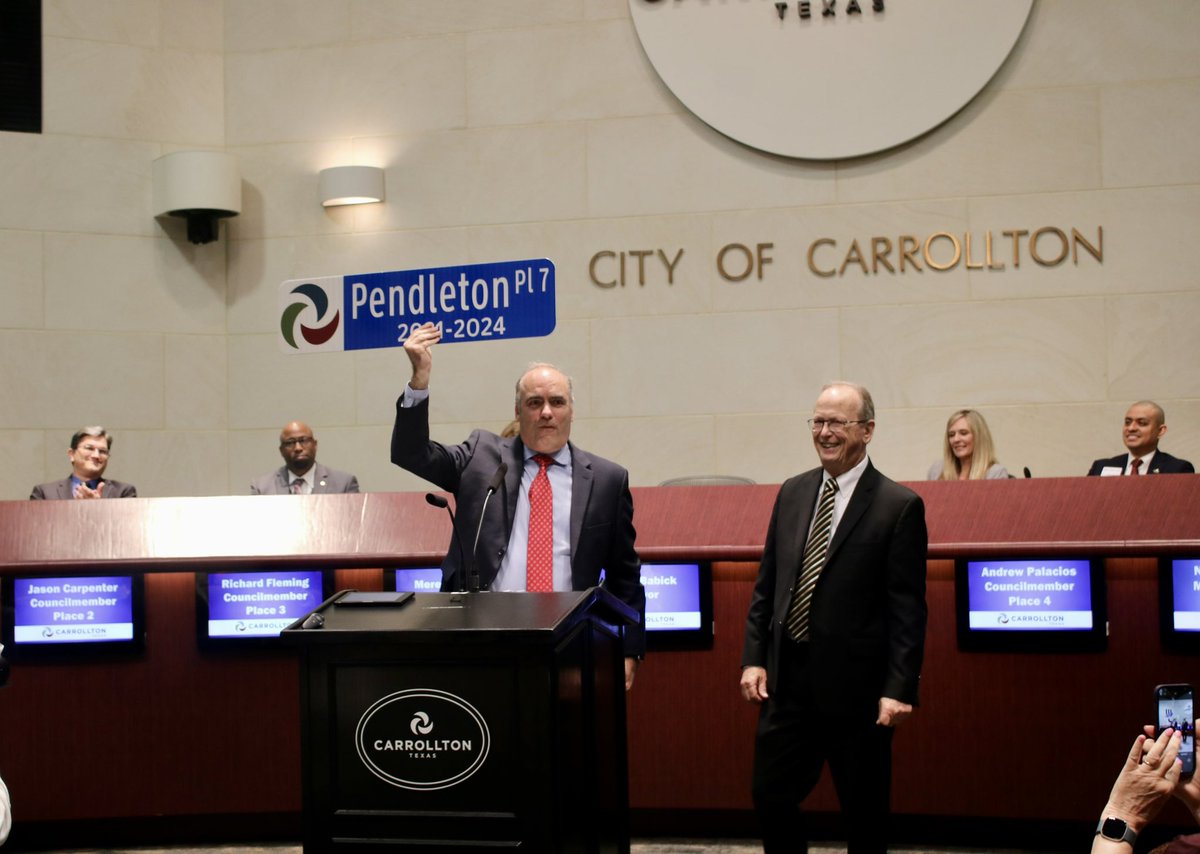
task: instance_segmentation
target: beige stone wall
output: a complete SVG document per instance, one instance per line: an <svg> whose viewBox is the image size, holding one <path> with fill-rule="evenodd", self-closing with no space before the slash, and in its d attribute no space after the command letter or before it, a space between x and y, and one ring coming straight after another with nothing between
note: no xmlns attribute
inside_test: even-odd
<svg viewBox="0 0 1200 854"><path fill-rule="evenodd" d="M434 372L435 436L455 442L474 426L501 427L510 415L513 379L532 358L559 362L576 377L578 443L628 465L635 485L696 473L731 473L773 483L814 464L804 419L822 381L840 377L864 382L877 397L876 465L897 479L919 479L939 453L944 420L956 407L975 406L985 412L1009 470L1067 477L1120 450L1119 420L1130 400L1152 396L1168 409L1167 450L1200 463L1200 298L1193 247L1200 215L1200 5L1188 0L1039 0L1011 59L974 103L921 139L884 154L840 163L797 162L761 154L719 135L687 113L659 81L642 53L622 0L45 0L45 133L0 135L0 367L5 405L0 411L1 498L25 498L31 484L66 474L65 443L77 425L102 421L119 436L109 473L152 495L237 493L278 462L275 437L285 420L303 417L317 430L322 462L356 472L365 490L425 489L387 462L393 404L408 372L400 350L285 357L277 348L277 284L291 278L545 256L557 262L559 326L549 338L439 347ZM1047 226L1104 234L1104 259L1042 267L1025 255L1019 268L871 275L814 276L805 262L810 243L949 232L974 235ZM179 223L151 217L150 162L166 151L212 147L236 153L243 175L243 214L223 225L220 243L191 247ZM315 197L319 169L356 161L387 167L386 203L325 211ZM669 285L662 266L648 265L646 283L602 290L589 280L589 261L599 250L683 250ZM728 282L714 261L728 243L773 243L762 279Z"/></svg>

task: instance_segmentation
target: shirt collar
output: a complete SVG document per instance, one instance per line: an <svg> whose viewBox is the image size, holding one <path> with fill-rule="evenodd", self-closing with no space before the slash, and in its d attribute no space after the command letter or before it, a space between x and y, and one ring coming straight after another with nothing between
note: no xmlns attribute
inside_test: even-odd
<svg viewBox="0 0 1200 854"><path fill-rule="evenodd" d="M822 489L827 480L832 479L837 480L839 492L845 493L854 489L861 477L869 461L869 457L865 454L863 459L853 467L836 478L832 478L827 471L823 471L822 484L821 482Z"/></svg>

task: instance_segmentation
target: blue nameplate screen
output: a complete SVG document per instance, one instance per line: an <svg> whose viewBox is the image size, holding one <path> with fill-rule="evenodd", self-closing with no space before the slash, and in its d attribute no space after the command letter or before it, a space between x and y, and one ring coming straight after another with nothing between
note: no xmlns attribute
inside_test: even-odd
<svg viewBox="0 0 1200 854"><path fill-rule="evenodd" d="M642 567L643 572L641 580L646 592L646 631L697 630L701 628L701 580L698 564L647 564Z"/></svg>
<svg viewBox="0 0 1200 854"><path fill-rule="evenodd" d="M134 640L135 627L133 580L132 576L87 576L83 577L15 578L13 585L13 615L12 640L17 644L78 644Z"/></svg>
<svg viewBox="0 0 1200 854"><path fill-rule="evenodd" d="M443 343L549 336L556 326L555 265L543 258L283 281L279 288L280 346L284 352L319 352L400 347L415 328L430 321L441 329Z"/></svg>
<svg viewBox="0 0 1200 854"><path fill-rule="evenodd" d="M1094 627L1090 562L1086 560L976 560L966 562L966 582L968 586L969 629L979 631L1091 631Z"/></svg>
<svg viewBox="0 0 1200 854"><path fill-rule="evenodd" d="M393 589L398 592L416 592L435 593L440 591L442 578L442 572L439 566L432 568L403 568L394 570Z"/></svg>
<svg viewBox="0 0 1200 854"><path fill-rule="evenodd" d="M1175 631L1200 633L1200 558L1171 559L1172 611L1172 627Z"/></svg>
<svg viewBox="0 0 1200 854"><path fill-rule="evenodd" d="M323 572L319 570L291 570L287 571L257 572L209 573L207 577L207 625L209 638L257 638L278 637L281 631L300 617L319 606L323 600Z"/></svg>

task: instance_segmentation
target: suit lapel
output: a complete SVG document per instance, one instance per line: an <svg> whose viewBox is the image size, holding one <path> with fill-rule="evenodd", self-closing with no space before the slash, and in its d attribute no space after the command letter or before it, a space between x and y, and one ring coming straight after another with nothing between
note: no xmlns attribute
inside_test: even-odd
<svg viewBox="0 0 1200 854"><path fill-rule="evenodd" d="M583 521L593 483L593 471L589 454L570 444L572 460L572 482L570 524L570 541L572 564L573 566L577 545L580 539Z"/></svg>

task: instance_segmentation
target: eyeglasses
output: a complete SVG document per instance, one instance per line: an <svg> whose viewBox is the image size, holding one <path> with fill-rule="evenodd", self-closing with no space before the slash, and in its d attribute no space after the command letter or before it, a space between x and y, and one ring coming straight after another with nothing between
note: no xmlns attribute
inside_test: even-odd
<svg viewBox="0 0 1200 854"><path fill-rule="evenodd" d="M869 423L865 420L851 420L835 419L811 418L806 421L813 433L820 433L827 427L831 433L840 435L845 433L847 427L852 424L860 424Z"/></svg>
<svg viewBox="0 0 1200 854"><path fill-rule="evenodd" d="M281 447L289 448L297 446L306 446L311 444L316 440L312 437L298 437L284 440L281 440Z"/></svg>
<svg viewBox="0 0 1200 854"><path fill-rule="evenodd" d="M99 456L107 456L111 453L107 448L103 448L89 444L82 444L77 446L77 450L86 453L93 453Z"/></svg>

